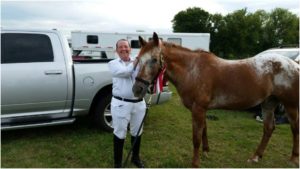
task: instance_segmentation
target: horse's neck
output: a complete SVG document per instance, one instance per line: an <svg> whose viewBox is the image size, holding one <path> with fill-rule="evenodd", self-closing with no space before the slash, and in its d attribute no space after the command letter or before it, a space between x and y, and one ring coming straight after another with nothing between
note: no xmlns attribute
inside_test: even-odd
<svg viewBox="0 0 300 169"><path fill-rule="evenodd" d="M186 81L184 81L184 77L186 77L188 73L188 69L187 67L188 63L186 63L188 59L187 57L190 57L184 55L180 52L178 52L171 50L166 50L164 53L164 57L166 68L167 68L166 71L168 78L172 84L173 83L176 87L180 87L179 86Z"/></svg>

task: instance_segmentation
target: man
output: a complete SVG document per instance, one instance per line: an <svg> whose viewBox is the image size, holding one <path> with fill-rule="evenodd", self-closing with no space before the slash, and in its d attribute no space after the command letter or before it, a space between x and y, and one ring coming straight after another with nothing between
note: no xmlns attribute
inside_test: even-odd
<svg viewBox="0 0 300 169"><path fill-rule="evenodd" d="M112 93L113 95L111 103L112 122L114 138L113 140L114 144L114 167L118 168L122 167L123 147L127 132L127 127L130 122L131 143L132 145L136 138L138 130L141 124L145 114L146 106L144 99L139 99L134 96L132 90L133 85L136 77L137 71L134 71L134 67L137 63L137 59L133 61L130 57L131 48L128 41L124 39L120 39L116 44L116 51L119 57L119 58L110 61L108 65L113 77L113 86ZM139 168L144 168L144 165L140 159L139 154L141 139L142 128L138 137L136 143L133 148L133 152L131 161Z"/></svg>

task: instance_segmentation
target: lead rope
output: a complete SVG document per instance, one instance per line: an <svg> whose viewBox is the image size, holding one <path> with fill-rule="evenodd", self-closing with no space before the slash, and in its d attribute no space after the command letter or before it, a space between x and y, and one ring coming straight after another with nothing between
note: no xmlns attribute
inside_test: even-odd
<svg viewBox="0 0 300 169"><path fill-rule="evenodd" d="M137 134L133 143L133 145L131 145L131 148L127 155L127 156L123 164L123 168L125 168L127 165L128 160L133 150L134 145L135 145L141 129L148 113L148 111L151 105L152 99L152 95L151 93L149 98L147 103L146 101L146 111L142 121L139 127ZM163 56L161 50L160 53L160 63L162 68L162 65L164 65L164 61ZM157 99L157 102L156 102L158 105L160 97L160 92ZM135 70L138 64L138 63L134 66L134 70ZM165 69L165 65L163 68ZM137 58L139 58L138 56ZM139 60L138 61L139 63Z"/></svg>
<svg viewBox="0 0 300 169"><path fill-rule="evenodd" d="M129 157L131 154L133 150L134 145L135 145L141 129L148 113L148 111L151 105L152 99L152 93L149 98L148 102L146 102L146 111L142 121L138 130L137 134L133 143L133 145L131 145L131 148L127 155L126 159L123 165L123 168L127 168L126 167Z"/></svg>

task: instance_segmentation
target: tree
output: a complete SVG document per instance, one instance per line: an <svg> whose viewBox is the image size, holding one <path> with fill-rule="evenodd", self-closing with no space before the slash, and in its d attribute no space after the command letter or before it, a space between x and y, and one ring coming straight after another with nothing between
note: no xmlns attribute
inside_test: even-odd
<svg viewBox="0 0 300 169"><path fill-rule="evenodd" d="M299 17L298 17L290 12L286 9L279 8L275 8L270 14L266 24L264 28L265 30L264 36L265 40L265 46L270 48L271 47L277 47L282 45L297 44L299 45Z"/></svg>
<svg viewBox="0 0 300 169"><path fill-rule="evenodd" d="M200 32L208 32L209 30L209 13L202 9L197 7L193 7L195 8L189 8L184 11L180 11L179 13L175 15L173 21L172 19L173 27L173 31L176 32L189 32L193 33Z"/></svg>
<svg viewBox="0 0 300 169"><path fill-rule="evenodd" d="M256 44L258 40L256 39L254 35L257 34L258 30L256 26L260 24L254 21L252 14L248 13L246 8L243 9L234 11L234 12L229 14L224 17L224 23L225 21L224 27L222 33L223 35L219 34L216 36L220 36L224 39L222 40L224 44L222 45L223 49L222 50L224 54L223 58L228 58L232 59L239 58L243 58L251 56L251 52L250 52L255 44Z"/></svg>
<svg viewBox="0 0 300 169"><path fill-rule="evenodd" d="M223 43L227 43L223 40L226 39L226 23L223 16L220 14L215 14L210 16L210 20L211 26L209 31L211 40L210 46L210 50L216 54L221 57L224 57L225 51L224 51L226 47L223 46L229 46Z"/></svg>
<svg viewBox="0 0 300 169"><path fill-rule="evenodd" d="M246 8L239 10L237 10L224 16L217 14L212 15L200 8L194 7L180 12L174 16L174 19L172 20L174 32L201 32L205 33L209 32L211 36L210 50L219 56L224 58L228 58L232 59L249 57L269 48L290 44L299 44L299 17L285 9L279 8L274 9L271 13L268 13L263 10L259 10L254 13L249 13Z"/></svg>
<svg viewBox="0 0 300 169"><path fill-rule="evenodd" d="M250 37L249 35L247 40L252 44L250 49L249 52L250 55L254 55L268 48L269 47L265 46L265 40L264 36L265 32L265 26L268 20L269 15L266 11L262 10L259 10L254 13L255 14L250 14L249 19L251 21L249 21L252 26L252 29L248 31L252 32Z"/></svg>
<svg viewBox="0 0 300 169"><path fill-rule="evenodd" d="M268 14L263 10L259 10L254 13L249 13L246 8L241 10L238 10L225 16L226 28L227 32L225 33L229 42L229 46L227 46L227 54L230 56L234 56L234 58L242 58L251 57L261 51L266 49L264 43L265 42L263 37L264 31L264 27L268 18Z"/></svg>

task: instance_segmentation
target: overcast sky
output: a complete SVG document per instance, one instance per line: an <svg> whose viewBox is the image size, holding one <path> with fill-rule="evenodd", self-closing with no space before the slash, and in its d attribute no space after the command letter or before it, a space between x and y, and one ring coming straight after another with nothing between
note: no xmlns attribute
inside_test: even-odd
<svg viewBox="0 0 300 169"><path fill-rule="evenodd" d="M134 32L137 30L143 30L147 32L156 31L162 33L172 32L172 18L180 11L185 10L189 7L199 7L212 14L221 13L223 16L236 10L246 8L250 13L262 9L268 12L278 7L287 9L293 13L299 15L299 0L75 0L59 0L13 1L9 1L1 0L1 27L32 28L44 28L49 29L56 28L62 31L68 36L72 30L127 32Z"/></svg>

